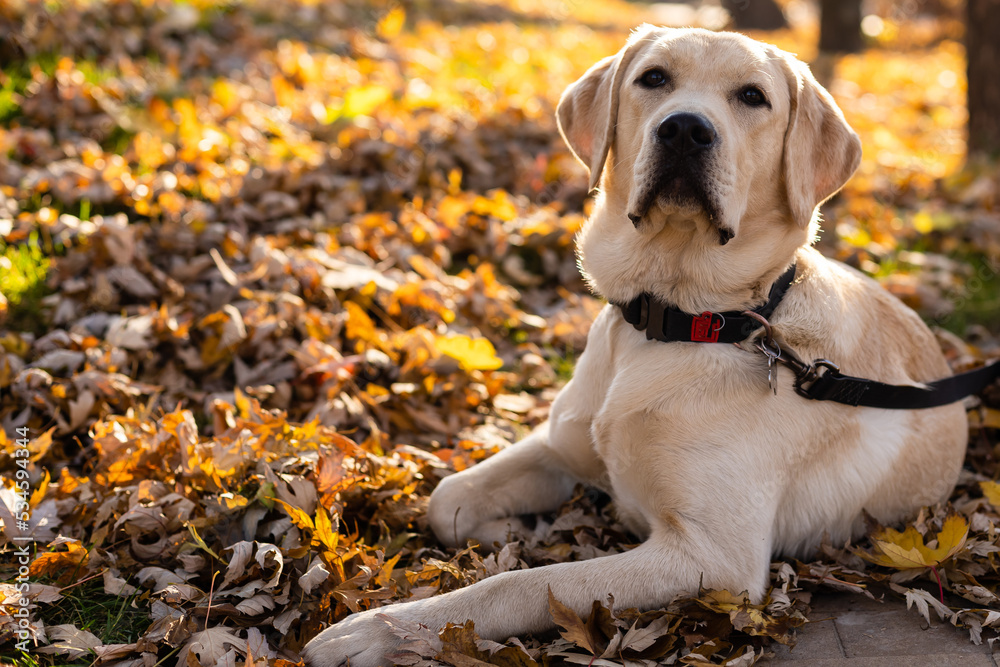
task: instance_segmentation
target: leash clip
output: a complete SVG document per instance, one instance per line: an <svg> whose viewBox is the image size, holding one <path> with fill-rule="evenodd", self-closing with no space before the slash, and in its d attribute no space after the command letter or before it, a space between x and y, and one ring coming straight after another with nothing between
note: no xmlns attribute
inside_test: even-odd
<svg viewBox="0 0 1000 667"><path fill-rule="evenodd" d="M822 398L814 395L813 389L819 381L828 376L835 377L840 375L840 369L838 365L826 359L815 359L812 364L802 364L802 368L796 373L795 388L798 394L809 399L817 400ZM825 372L821 372L824 368Z"/></svg>

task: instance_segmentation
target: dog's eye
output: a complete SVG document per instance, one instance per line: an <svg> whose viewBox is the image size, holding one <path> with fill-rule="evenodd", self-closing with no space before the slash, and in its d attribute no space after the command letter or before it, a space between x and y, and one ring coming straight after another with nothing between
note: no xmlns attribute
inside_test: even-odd
<svg viewBox="0 0 1000 667"><path fill-rule="evenodd" d="M767 103L767 100L762 91L758 87L750 86L740 91L739 96L740 100L750 106L759 106Z"/></svg>
<svg viewBox="0 0 1000 667"><path fill-rule="evenodd" d="M639 79L638 82L645 87L650 88L655 88L664 85L667 81L667 75L661 69L651 69L643 74Z"/></svg>

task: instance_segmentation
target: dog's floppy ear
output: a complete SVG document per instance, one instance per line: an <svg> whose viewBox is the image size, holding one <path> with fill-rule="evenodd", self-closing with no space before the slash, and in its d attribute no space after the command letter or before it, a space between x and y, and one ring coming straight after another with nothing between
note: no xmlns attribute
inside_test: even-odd
<svg viewBox="0 0 1000 667"><path fill-rule="evenodd" d="M618 113L618 106L621 78L638 49L638 45L656 28L644 24L634 32L624 47L615 55L603 59L593 66L578 80L569 86L561 97L557 107L557 120L560 132L575 155L590 171L590 189L597 187L613 139Z"/></svg>
<svg viewBox="0 0 1000 667"><path fill-rule="evenodd" d="M859 165L861 157L861 141L847 123L841 111L830 95L815 79L807 66L788 54L781 53L790 89L791 103L789 123L785 134L783 168L789 206L793 218L802 228L809 224L817 206L834 194L847 182Z"/></svg>

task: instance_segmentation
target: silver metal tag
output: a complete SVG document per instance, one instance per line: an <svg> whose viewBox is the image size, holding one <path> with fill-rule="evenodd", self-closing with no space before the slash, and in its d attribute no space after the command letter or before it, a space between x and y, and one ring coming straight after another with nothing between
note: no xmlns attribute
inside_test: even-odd
<svg viewBox="0 0 1000 667"><path fill-rule="evenodd" d="M777 355L767 354L768 364L768 383L774 395L776 396L778 387L777 378Z"/></svg>
<svg viewBox="0 0 1000 667"><path fill-rule="evenodd" d="M777 380L778 360L781 356L781 350L777 343L772 340L766 342L762 340L757 343L758 349L766 356L768 365L768 386L776 397L778 384Z"/></svg>

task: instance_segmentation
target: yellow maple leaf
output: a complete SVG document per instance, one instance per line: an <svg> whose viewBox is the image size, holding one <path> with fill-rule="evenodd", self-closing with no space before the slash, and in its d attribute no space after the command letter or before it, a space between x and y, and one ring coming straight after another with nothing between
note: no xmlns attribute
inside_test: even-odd
<svg viewBox="0 0 1000 667"><path fill-rule="evenodd" d="M465 217L469 213L471 206L470 201L466 198L450 195L443 198L437 205L438 218L450 229L458 229L461 225Z"/></svg>
<svg viewBox="0 0 1000 667"><path fill-rule="evenodd" d="M709 589L702 591L697 601L702 606L709 610L720 611L726 613L736 610L749 603L748 597L744 594L736 595L726 590L719 590Z"/></svg>
<svg viewBox="0 0 1000 667"><path fill-rule="evenodd" d="M517 218L517 210L510 196L503 190L498 189L492 192L492 198L478 196L473 203L473 211L480 215L491 215L499 219L507 221Z"/></svg>
<svg viewBox="0 0 1000 667"><path fill-rule="evenodd" d="M405 23L406 15L405 9L401 6L396 6L380 18L376 27L376 31L379 37L386 40L391 39L399 35L403 28Z"/></svg>
<svg viewBox="0 0 1000 667"><path fill-rule="evenodd" d="M337 515L332 516L321 506L318 505L314 524L315 528L312 539L313 546L323 546L328 551L335 555L339 539L337 528L339 524L339 519Z"/></svg>
<svg viewBox="0 0 1000 667"><path fill-rule="evenodd" d="M955 555L964 545L968 536L969 526L968 522L960 516L953 514L946 518L941 530L937 535L937 547L932 549L925 545L923 537L913 526L909 526L903 533L890 528L882 529L871 537L877 553L859 552L861 556L876 564L901 570L934 567Z"/></svg>
<svg viewBox="0 0 1000 667"><path fill-rule="evenodd" d="M494 347L490 341L482 338L476 339L463 335L438 336L435 341L435 346L439 352L457 360L464 370L495 370L503 366L503 361L496 356Z"/></svg>
<svg viewBox="0 0 1000 667"><path fill-rule="evenodd" d="M307 530L311 531L315 530L315 525L313 519L305 511L286 502L274 497L273 501L282 506L294 524L302 530Z"/></svg>
<svg viewBox="0 0 1000 667"><path fill-rule="evenodd" d="M347 118L370 115L392 97L392 89L382 85L375 84L371 85L354 87L348 90L344 96L344 102L340 113Z"/></svg>
<svg viewBox="0 0 1000 667"><path fill-rule="evenodd" d="M134 456L126 455L121 458L115 460L106 465L102 471L95 472L95 480L99 485L108 487L125 485L130 481L134 479L136 470Z"/></svg>
<svg viewBox="0 0 1000 667"><path fill-rule="evenodd" d="M983 494L987 501L996 508L1000 508L1000 484L992 481L984 481L979 483Z"/></svg>

